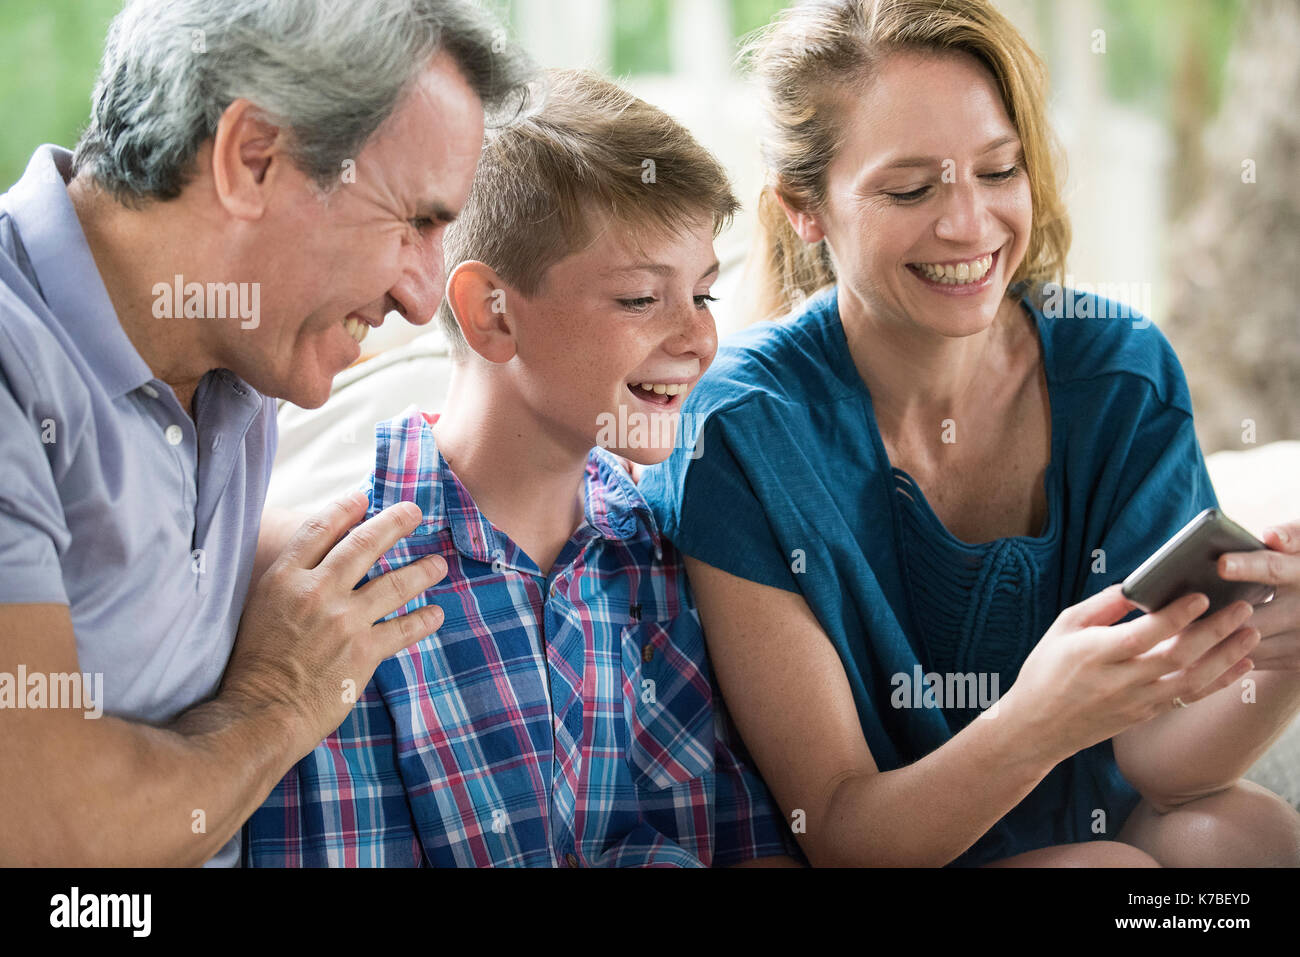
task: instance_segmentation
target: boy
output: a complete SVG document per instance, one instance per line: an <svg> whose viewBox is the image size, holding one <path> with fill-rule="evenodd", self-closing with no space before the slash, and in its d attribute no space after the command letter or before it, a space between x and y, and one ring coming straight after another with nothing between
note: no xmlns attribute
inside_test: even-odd
<svg viewBox="0 0 1300 957"><path fill-rule="evenodd" d="M409 411L377 426L377 458L368 488L371 513L403 500L418 504L423 523L374 567L370 577L436 553L448 562L448 576L404 610L436 602L446 614L438 633L382 663L345 722L281 782L248 824L246 863L251 866L320 865L714 866L783 858L787 829L761 781L732 749L679 556L660 536L650 511L613 450L644 466L662 461L672 451L681 404L717 349L708 289L719 271L712 240L738 207L722 170L686 131L664 114L591 72L552 72L542 108L488 138L469 202L446 238L451 274L440 318L453 345L455 369L442 415Z"/></svg>

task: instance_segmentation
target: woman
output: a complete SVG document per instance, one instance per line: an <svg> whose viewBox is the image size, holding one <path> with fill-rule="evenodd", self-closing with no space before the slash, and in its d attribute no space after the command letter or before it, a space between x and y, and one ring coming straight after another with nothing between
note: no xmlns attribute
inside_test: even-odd
<svg viewBox="0 0 1300 957"><path fill-rule="evenodd" d="M1012 26L990 4L974 0L826 0L789 9L756 43L757 73L765 94L771 183L761 202L766 299L774 314L796 306L787 322L754 326L724 348L683 409L706 418L696 448L645 474L641 486L686 559L720 685L739 730L813 864L1228 865L1300 862L1300 815L1271 793L1238 779L1300 707L1295 557L1277 601L1254 612L1244 601L1198 621L1205 599L1191 595L1141 617L1114 585L1197 512L1217 503L1194 432L1183 371L1159 330L1104 300L1059 295L1069 233L1049 148L1041 64Z"/></svg>

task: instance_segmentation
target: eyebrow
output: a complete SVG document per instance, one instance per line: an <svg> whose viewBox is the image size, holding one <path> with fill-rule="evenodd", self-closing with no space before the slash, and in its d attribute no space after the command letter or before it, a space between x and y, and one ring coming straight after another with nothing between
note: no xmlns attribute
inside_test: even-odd
<svg viewBox="0 0 1300 957"><path fill-rule="evenodd" d="M439 201L425 201L417 204L414 218L425 218L448 225L455 220L459 214L452 211Z"/></svg>
<svg viewBox="0 0 1300 957"><path fill-rule="evenodd" d="M873 173L892 169L903 168L929 167L941 164L942 160L936 157L904 157L889 162L876 168ZM983 155L1006 145L1017 142L1019 138L1014 135L1005 135L990 142L981 149L979 155Z"/></svg>
<svg viewBox="0 0 1300 957"><path fill-rule="evenodd" d="M646 263L607 271L604 276L613 277L640 272L648 272L658 275L673 275L676 271L675 267L665 264L652 264ZM700 277L699 282L720 271L720 264L716 259L709 268Z"/></svg>

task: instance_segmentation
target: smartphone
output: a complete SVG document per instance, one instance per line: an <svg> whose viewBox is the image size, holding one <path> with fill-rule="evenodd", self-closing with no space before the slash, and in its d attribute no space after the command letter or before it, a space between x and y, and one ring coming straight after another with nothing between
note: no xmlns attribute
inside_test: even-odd
<svg viewBox="0 0 1300 957"><path fill-rule="evenodd" d="M1255 605L1271 600L1274 590L1272 585L1221 579L1217 570L1217 559L1224 553L1266 549L1264 544L1216 508L1208 508L1195 517L1122 582L1122 593L1144 611L1154 612L1180 597L1195 592L1206 594L1211 603L1202 617L1212 614L1238 600L1245 600Z"/></svg>

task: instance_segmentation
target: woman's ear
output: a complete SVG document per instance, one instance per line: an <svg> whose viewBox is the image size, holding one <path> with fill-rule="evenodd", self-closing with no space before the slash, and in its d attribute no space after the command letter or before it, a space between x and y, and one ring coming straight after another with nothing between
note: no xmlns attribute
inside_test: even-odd
<svg viewBox="0 0 1300 957"><path fill-rule="evenodd" d="M819 217L813 213L807 212L795 204L783 193L781 189L777 188L772 191L796 234L806 243L811 245L822 241L826 236Z"/></svg>
<svg viewBox="0 0 1300 957"><path fill-rule="evenodd" d="M511 299L516 295L492 268L481 262L471 260L459 264L447 279L447 300L467 344L475 353L494 363L508 362L516 353L511 316Z"/></svg>

